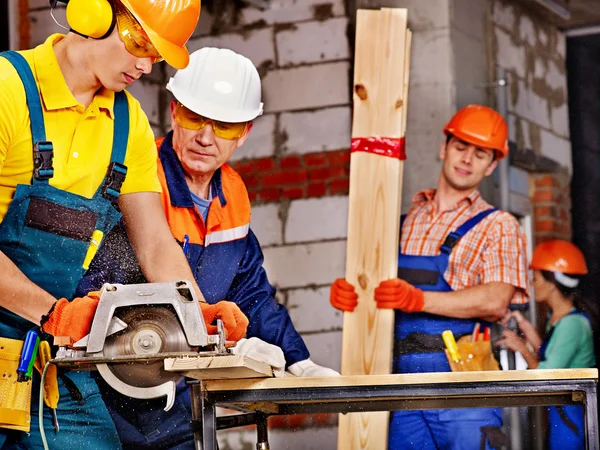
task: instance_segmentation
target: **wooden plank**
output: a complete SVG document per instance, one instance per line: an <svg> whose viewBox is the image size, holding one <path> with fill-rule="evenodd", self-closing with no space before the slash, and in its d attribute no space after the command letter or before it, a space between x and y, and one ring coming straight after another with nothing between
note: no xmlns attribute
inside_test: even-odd
<svg viewBox="0 0 600 450"><path fill-rule="evenodd" d="M421 385L445 383L470 383L474 384L486 382L545 381L598 379L598 369L554 369L552 370L495 371L407 374L329 377L315 377L311 378L295 377L254 379L224 380L206 381L203 387L210 391L237 390L257 390L279 388L332 387L403 385Z"/></svg>
<svg viewBox="0 0 600 450"><path fill-rule="evenodd" d="M399 159L365 152L352 152L351 160L346 271L346 279L355 286L359 296L357 309L352 313L344 313L342 352L342 375L374 375L391 373L393 344L394 310L377 310L373 297L374 288L382 281L396 276L403 162ZM380 11L358 10L357 16L354 82L354 108L352 132L353 139L373 137L404 138L407 86L405 82L407 70L407 10L385 8ZM373 412L339 415L338 449L386 449L387 444L389 412Z"/></svg>
<svg viewBox="0 0 600 450"><path fill-rule="evenodd" d="M165 370L170 371L179 372L188 377L203 380L232 379L248 378L273 377L273 369L268 364L240 355L227 355L225 356L205 356L181 358L166 358L164 361Z"/></svg>

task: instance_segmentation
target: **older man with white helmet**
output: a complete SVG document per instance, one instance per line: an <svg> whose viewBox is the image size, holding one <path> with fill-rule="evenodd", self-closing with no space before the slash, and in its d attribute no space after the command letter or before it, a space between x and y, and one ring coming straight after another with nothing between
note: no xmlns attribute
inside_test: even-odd
<svg viewBox="0 0 600 450"><path fill-rule="evenodd" d="M275 300L275 289L270 285L263 267L263 255L258 241L250 228L250 202L246 188L240 176L227 163L235 151L244 144L252 128L254 119L262 114L261 85L258 72L250 60L230 50L204 47L192 54L187 68L176 73L166 87L176 97L170 104L172 130L163 140L159 140L159 178L162 184L164 209L174 238L182 245L196 279L207 301L211 303L225 299L235 302L249 318L248 339L240 341L233 351L285 368L296 376L337 376L337 371L313 363L301 336L297 333L285 308ZM102 392L125 448L180 449L195 448L189 422L191 409L189 391L185 384L180 384L175 406L168 412L163 411L164 399L144 401L125 397L99 382ZM80 293L98 289L104 283L138 283L144 281L122 228L108 236L103 250L97 257L79 287Z"/></svg>

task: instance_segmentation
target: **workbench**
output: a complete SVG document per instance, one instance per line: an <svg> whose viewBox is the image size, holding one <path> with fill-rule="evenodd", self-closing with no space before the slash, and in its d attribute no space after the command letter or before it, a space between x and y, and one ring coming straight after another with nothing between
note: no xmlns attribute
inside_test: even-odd
<svg viewBox="0 0 600 450"><path fill-rule="evenodd" d="M191 381L193 427L197 450L217 450L216 430L251 424L257 424L258 449L268 449L267 432L267 419L269 415L283 415L307 413L345 413L369 411L413 410L451 408L548 406L582 404L585 411L586 450L599 450L598 434L597 393L598 369L562 369L556 370L501 371L358 376L347 376L327 378L298 378L294 377ZM239 411L243 414L216 418L217 406Z"/></svg>

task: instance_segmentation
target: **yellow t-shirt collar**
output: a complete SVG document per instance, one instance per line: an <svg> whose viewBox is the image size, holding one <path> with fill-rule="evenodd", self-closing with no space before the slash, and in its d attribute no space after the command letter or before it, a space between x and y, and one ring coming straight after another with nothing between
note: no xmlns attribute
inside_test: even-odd
<svg viewBox="0 0 600 450"><path fill-rule="evenodd" d="M34 60L37 83L39 87L43 104L47 111L76 107L80 105L71 92L60 69L53 46L55 44L64 38L63 34L58 33L49 36L43 44L38 46L34 50ZM90 107L95 107L106 110L112 119L113 116L114 93L102 87L96 95L93 102Z"/></svg>

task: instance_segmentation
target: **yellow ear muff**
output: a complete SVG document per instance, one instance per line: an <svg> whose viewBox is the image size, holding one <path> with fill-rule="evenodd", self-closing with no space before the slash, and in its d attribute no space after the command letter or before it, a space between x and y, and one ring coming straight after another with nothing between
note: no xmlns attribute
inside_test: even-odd
<svg viewBox="0 0 600 450"><path fill-rule="evenodd" d="M114 14L113 9L108 0L70 0L67 5L66 12L66 18L68 23L72 30L81 35L97 39L106 37L112 30L114 23Z"/></svg>

